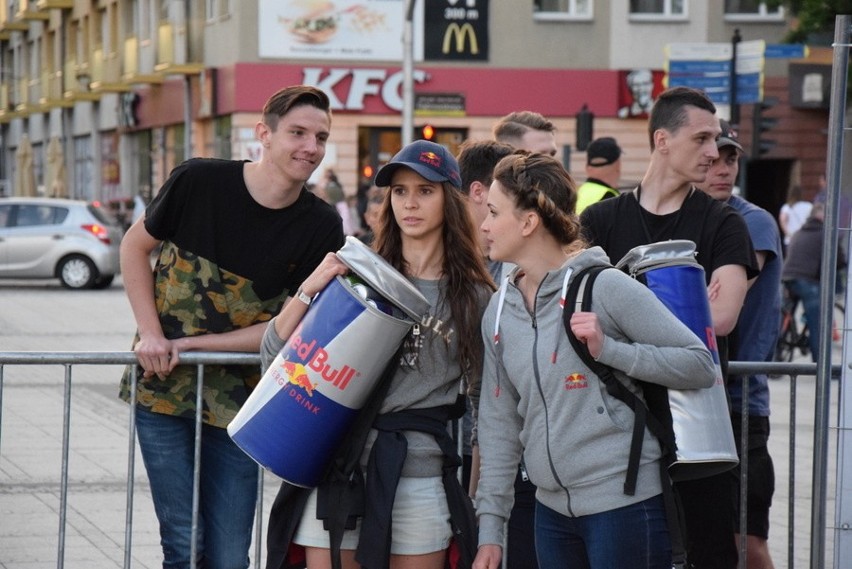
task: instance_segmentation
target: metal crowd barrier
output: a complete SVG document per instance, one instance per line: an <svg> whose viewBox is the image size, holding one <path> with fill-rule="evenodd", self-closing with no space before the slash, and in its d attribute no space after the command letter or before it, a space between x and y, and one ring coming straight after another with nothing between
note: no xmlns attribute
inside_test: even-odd
<svg viewBox="0 0 852 569"><path fill-rule="evenodd" d="M16 365L60 365L64 367L64 385L58 543L56 567L63 569L65 561L65 536L67 519L71 412L71 393L74 367L80 365L123 365L136 363L136 356L131 352L0 352L0 460L3 456L3 396L5 367ZM787 567L794 567L794 537L797 530L794 517L796 446L797 386L799 376L816 376L818 366L813 363L764 363L730 362L729 369L730 374L766 373L778 376L788 376L791 383L789 405L790 411L788 485ZM137 379L135 371L132 377L132 385L128 424L128 458L126 488L126 510L124 544L124 569L131 568L135 458L136 445L135 432L135 387ZM201 388L204 366L218 364L260 365L260 357L256 354L205 352L188 352L180 355L182 363L197 366L197 409L201 408ZM196 428L192 506L192 567L195 568L196 541L199 511L199 477L201 429L201 414L196 412ZM263 470L258 468L258 500L256 516L254 567L261 567L263 504ZM745 492L748 471L741 467L740 528L746 524ZM747 567L745 556L745 531L740 544L740 567ZM748 449L746 438L748 416L746 408L743 417L743 439L741 448ZM832 376L840 377L840 366L833 366ZM823 517L826 504L814 504L814 510L822 509ZM743 467L747 465L748 456L747 449L742 458ZM811 547L823 547L824 543L812 543ZM817 436L828 437L828 433L818 433Z"/></svg>

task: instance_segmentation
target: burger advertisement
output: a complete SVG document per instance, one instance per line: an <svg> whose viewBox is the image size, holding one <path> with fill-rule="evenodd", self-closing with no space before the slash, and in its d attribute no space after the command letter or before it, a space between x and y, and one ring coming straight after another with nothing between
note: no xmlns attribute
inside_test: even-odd
<svg viewBox="0 0 852 569"><path fill-rule="evenodd" d="M401 40L405 16L404 11L405 2L398 0L259 0L260 57L351 60L399 60L403 57ZM422 29L422 9L416 10L414 29Z"/></svg>

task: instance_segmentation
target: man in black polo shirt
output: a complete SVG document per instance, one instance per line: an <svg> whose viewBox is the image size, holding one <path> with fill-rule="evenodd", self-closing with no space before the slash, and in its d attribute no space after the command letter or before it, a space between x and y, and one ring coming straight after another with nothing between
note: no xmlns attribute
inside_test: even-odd
<svg viewBox="0 0 852 569"><path fill-rule="evenodd" d="M651 155L649 167L638 188L617 197L593 204L583 211L581 220L588 242L603 247L614 264L634 246L675 239L688 239L696 244L698 261L705 269L712 317L724 376L727 367L726 337L734 328L747 291L748 281L758 275L757 264L745 223L736 211L696 189L692 184L703 182L711 165L719 157L715 140L721 131L714 104L701 91L679 87L667 90L657 99L649 120ZM734 537L735 526L734 505L731 491L734 479L730 472L716 476L675 484L683 504L686 527L686 547L689 566L701 569L735 569L738 561Z"/></svg>

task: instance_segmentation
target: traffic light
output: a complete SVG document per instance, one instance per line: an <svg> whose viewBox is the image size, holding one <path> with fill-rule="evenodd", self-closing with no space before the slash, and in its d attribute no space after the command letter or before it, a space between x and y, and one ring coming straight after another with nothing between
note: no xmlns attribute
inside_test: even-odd
<svg viewBox="0 0 852 569"><path fill-rule="evenodd" d="M434 139L435 134L435 130L433 126L429 124L425 124L422 129L422 137L424 140L431 141Z"/></svg>
<svg viewBox="0 0 852 569"><path fill-rule="evenodd" d="M580 151L585 151L593 139L593 126L594 114L589 110L587 105L584 103L582 109L575 115L576 125L576 148Z"/></svg>
<svg viewBox="0 0 852 569"><path fill-rule="evenodd" d="M776 97L767 97L761 102L754 104L753 118L752 157L757 158L770 152L777 144L776 140L765 138L765 134L776 126L779 122L779 118L769 117L765 116L765 112L776 106L779 102Z"/></svg>

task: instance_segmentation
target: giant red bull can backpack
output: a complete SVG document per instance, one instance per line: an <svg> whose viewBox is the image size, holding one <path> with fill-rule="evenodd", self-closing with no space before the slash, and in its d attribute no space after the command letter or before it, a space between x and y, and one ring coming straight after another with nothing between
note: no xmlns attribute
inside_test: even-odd
<svg viewBox="0 0 852 569"><path fill-rule="evenodd" d="M227 429L234 442L255 461L290 484L310 488L317 486L339 446L362 408L378 385L383 373L407 334L429 309L429 303L413 285L380 256L351 235L337 255L358 278L335 277L314 299L306 314Z"/></svg>

